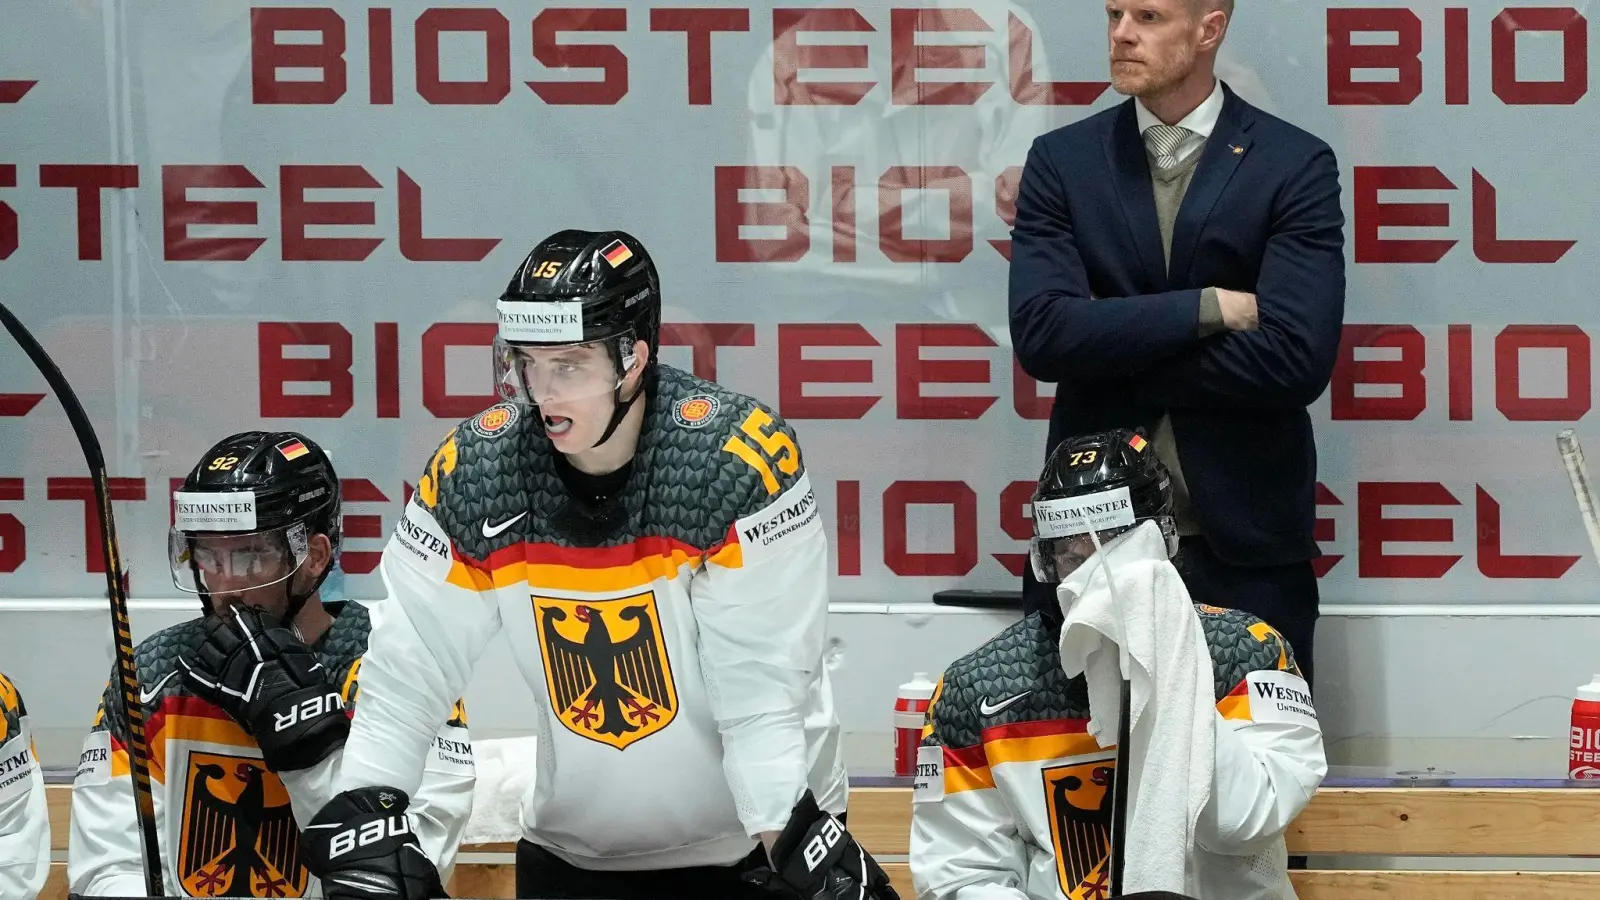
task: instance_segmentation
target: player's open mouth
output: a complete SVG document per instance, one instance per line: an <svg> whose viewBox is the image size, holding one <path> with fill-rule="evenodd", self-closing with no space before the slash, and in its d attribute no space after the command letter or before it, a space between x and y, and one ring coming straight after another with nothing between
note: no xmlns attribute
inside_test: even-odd
<svg viewBox="0 0 1600 900"><path fill-rule="evenodd" d="M571 428L573 423L571 419L566 417L546 415L543 419L547 433L551 436L559 436L568 432Z"/></svg>

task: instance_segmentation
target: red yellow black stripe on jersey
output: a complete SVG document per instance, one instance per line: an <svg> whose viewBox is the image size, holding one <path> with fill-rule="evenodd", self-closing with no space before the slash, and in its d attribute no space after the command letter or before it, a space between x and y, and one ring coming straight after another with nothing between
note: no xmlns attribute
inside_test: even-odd
<svg viewBox="0 0 1600 900"><path fill-rule="evenodd" d="M458 587L479 592L526 582L544 589L593 593L627 590L644 586L660 578L674 579L686 564L693 567L704 561L726 568L741 568L744 559L736 533L731 528L727 542L711 554L670 537L644 537L626 544L602 548L561 547L554 544L527 542L499 549L480 562L466 558L458 552L447 580Z"/></svg>
<svg viewBox="0 0 1600 900"><path fill-rule="evenodd" d="M259 748L254 739L217 706L201 698L192 696L168 696L146 720L146 733L151 756L149 769L152 781L166 785L168 763L167 746L169 742L202 743L214 746L252 751L259 756ZM127 776L131 771L126 743L113 733L111 739L112 777ZM353 715L353 710L347 710L347 715Z"/></svg>
<svg viewBox="0 0 1600 900"><path fill-rule="evenodd" d="M947 794L974 789L995 787L992 765L1036 762L1087 755L1103 751L1097 741L1087 733L1087 721L1080 719L1049 719L986 728L980 733L980 744L961 748L944 747L945 790Z"/></svg>

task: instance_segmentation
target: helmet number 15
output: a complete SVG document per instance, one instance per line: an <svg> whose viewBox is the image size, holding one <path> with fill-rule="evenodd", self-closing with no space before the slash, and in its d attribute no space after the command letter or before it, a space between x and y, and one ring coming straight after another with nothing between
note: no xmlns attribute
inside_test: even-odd
<svg viewBox="0 0 1600 900"><path fill-rule="evenodd" d="M785 475L794 475L799 469L799 451L793 440L780 430L774 429L770 434L765 430L775 425L772 417L762 409L756 408L749 414L739 429L755 443L755 447L738 435L730 436L723 448L748 464L759 474L769 494L778 494L780 487L769 460Z"/></svg>

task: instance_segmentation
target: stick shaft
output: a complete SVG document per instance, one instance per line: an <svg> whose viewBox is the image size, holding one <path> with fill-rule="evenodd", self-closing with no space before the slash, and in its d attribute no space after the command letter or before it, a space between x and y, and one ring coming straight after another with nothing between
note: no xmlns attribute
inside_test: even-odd
<svg viewBox="0 0 1600 900"><path fill-rule="evenodd" d="M113 627L119 690L111 692L120 703L128 730L130 765L144 860L147 891L150 897L164 897L159 850L149 769L149 753L142 705L138 701L138 683L122 568L103 453L96 434L75 393L49 354L4 304L0 302L0 321L43 375L64 410L78 440L91 475L95 491Z"/></svg>

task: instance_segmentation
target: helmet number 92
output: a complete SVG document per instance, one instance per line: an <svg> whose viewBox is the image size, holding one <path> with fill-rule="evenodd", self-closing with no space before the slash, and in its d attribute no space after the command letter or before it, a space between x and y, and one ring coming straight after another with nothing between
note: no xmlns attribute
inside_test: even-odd
<svg viewBox="0 0 1600 900"><path fill-rule="evenodd" d="M230 471L237 463L239 459L235 456L222 456L213 459L207 467L208 471Z"/></svg>
<svg viewBox="0 0 1600 900"><path fill-rule="evenodd" d="M755 447L738 435L730 436L722 448L750 465L760 476L769 494L778 494L780 485L768 462L769 458L784 475L793 475L800 469L799 451L793 440L780 430L775 429L769 434L764 430L774 425L772 417L760 408L756 408L746 418L739 429L755 443Z"/></svg>
<svg viewBox="0 0 1600 900"><path fill-rule="evenodd" d="M555 260L545 260L539 264L533 273L533 277L548 279L553 278L558 274L562 267L562 262Z"/></svg>

